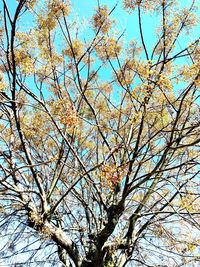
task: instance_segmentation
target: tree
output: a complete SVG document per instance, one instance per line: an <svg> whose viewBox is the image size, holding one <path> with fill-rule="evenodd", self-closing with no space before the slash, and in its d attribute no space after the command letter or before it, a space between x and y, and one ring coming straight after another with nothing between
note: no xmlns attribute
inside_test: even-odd
<svg viewBox="0 0 200 267"><path fill-rule="evenodd" d="M96 1L97 7L84 30L77 23L72 1L56 0L41 1L19 0L18 2L2 0L1 5L0 51L1 55L0 76L0 179L1 259L9 262L9 266L74 266L78 267L95 266L113 267L124 266L194 266L199 260L198 251L200 244L199 230L200 226L199 170L199 132L200 128L199 107L200 64L199 57L199 38L187 43L188 37L183 34L190 32L197 25L196 10L197 1L193 0L185 7L173 0L125 0L112 6L107 6ZM122 32L117 31L117 21L114 15L120 9L138 20L138 25L134 25L140 36L139 40L127 40ZM154 43L152 47L145 37L145 19L156 19L158 27L152 30Z"/></svg>

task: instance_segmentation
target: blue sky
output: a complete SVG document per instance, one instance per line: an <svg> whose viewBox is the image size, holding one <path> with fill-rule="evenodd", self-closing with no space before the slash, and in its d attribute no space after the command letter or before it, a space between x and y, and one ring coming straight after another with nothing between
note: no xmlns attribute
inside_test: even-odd
<svg viewBox="0 0 200 267"><path fill-rule="evenodd" d="M138 40L140 39L137 15L133 13L129 14L124 10L122 8L123 4L123 0L100 0L100 5L108 5L112 9L118 1L117 7L113 13L112 18L117 19L116 28L121 32L125 29L125 36L126 40L134 39ZM150 50L155 40L155 28L159 26L159 21L158 16L154 14L146 13L142 18L143 28L145 40ZM79 16L87 21L91 18L97 5L98 0L90 0L92 1L84 0L71 0L72 7ZM185 35L180 39L181 44L179 45L184 48L187 42L191 42L199 37L199 31L196 27L195 29L191 30L189 35ZM185 1L180 0L179 3L182 7L189 7L193 1L190 0L183 0ZM199 19L200 17L200 9L196 13Z"/></svg>
<svg viewBox="0 0 200 267"><path fill-rule="evenodd" d="M111 9L118 3L117 7L114 11L112 15L112 19L116 19L116 24L115 28L120 32L123 32L125 29L125 40L127 41L132 39L140 41L140 39L137 14L132 13L130 14L122 9L123 4L123 0L99 0L100 5L108 5ZM85 31L89 26L90 20L98 4L98 0L70 0L72 11L71 15L74 20L75 16L80 25L81 24L83 19L85 23ZM146 13L142 18L143 29L145 41L150 51L155 42L155 28L159 26L159 20L155 13L153 14ZM180 48L184 48L187 42L191 42L199 37L199 31L196 27L195 29L191 30L189 35L183 35L179 42ZM15 0L6 1L11 13L11 16L13 16L18 2ZM31 22L30 15L27 14L24 18L22 23L24 28L29 25L29 27ZM193 1L190 0L178 1L181 6L189 7ZM200 19L200 10L198 10L197 15ZM2 4L2 0L0 6L1 10ZM37 2L40 3L40 1Z"/></svg>
<svg viewBox="0 0 200 267"><path fill-rule="evenodd" d="M140 40L138 24L137 16L133 14L129 14L123 10L122 11L121 4L123 0L119 1L119 5L114 12L112 17L117 19L117 23L116 25L117 29L121 32L126 29L125 40L136 39ZM72 0L73 12L79 16L79 22L83 19L88 22L94 12L94 10L97 5L97 0ZM150 51L153 44L155 40L154 39L155 35L153 34L156 26L158 22L158 17L147 14L143 18L144 37L148 47L149 51ZM186 43L196 39L198 34L198 30L196 29L190 32L192 33L188 36L183 36L180 40L180 49L185 47ZM11 13L13 16L16 6L17 2L14 0L7 0L10 8ZM108 4L112 8L116 4L117 0L105 0L103 1L99 1L103 4ZM29 16L26 16L26 20L22 22L24 27L29 24L30 26ZM190 0L185 0L183 1L179 0L186 5L192 2ZM91 36L87 36L88 38ZM86 26L87 29L87 22ZM2 0L1 3L2 6ZM74 15L74 13L71 14ZM198 14L199 16L199 11Z"/></svg>
<svg viewBox="0 0 200 267"><path fill-rule="evenodd" d="M135 13L129 14L124 10L122 8L122 0L117 2L119 3L111 16L111 18L116 20L116 28L119 32L123 32L125 29L125 36L126 40L135 39L139 39L139 30L137 26L138 25L138 21L137 16L133 15ZM97 6L97 0L90 1L84 0L81 1L77 0L73 0L71 1L73 9L76 11L79 16L87 21L91 18L94 13L95 9ZM149 21L151 22L151 26L153 30L154 29L156 24L156 20L158 20L153 16L151 16L148 14L145 15L145 20L143 20L144 24L144 29L150 29L149 28ZM116 5L117 1L115 0L105 0L99 2L103 5L108 5L111 9ZM153 37L152 33L148 30L145 33L146 38L148 39L148 43L152 45Z"/></svg>

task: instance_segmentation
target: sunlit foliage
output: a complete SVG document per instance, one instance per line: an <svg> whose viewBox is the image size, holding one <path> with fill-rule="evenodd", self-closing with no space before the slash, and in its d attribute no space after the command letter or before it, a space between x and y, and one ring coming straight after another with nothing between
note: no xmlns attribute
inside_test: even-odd
<svg viewBox="0 0 200 267"><path fill-rule="evenodd" d="M200 219L199 170L200 117L199 113L200 59L199 39L192 36L198 24L198 1L188 1L188 6L179 5L180 1L164 0L129 0L120 1L114 6L97 1L87 24L79 23L74 2L59 0L38 1L20 0L11 7L10 1L2 0L1 4L0 45L0 225L1 232L0 249L0 263L7 261L7 266L62 266L90 267L161 266L197 266L200 260L199 255L200 240L199 231ZM122 15L137 18L138 23L134 28L131 38L118 29L118 19L115 15L119 8ZM144 20L154 19L157 23L155 28L144 29ZM147 30L152 33L153 46L146 38Z"/></svg>

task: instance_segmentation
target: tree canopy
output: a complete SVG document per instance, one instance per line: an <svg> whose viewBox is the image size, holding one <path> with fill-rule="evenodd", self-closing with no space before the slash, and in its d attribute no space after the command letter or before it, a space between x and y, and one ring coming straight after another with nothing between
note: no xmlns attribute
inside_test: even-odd
<svg viewBox="0 0 200 267"><path fill-rule="evenodd" d="M200 260L200 196L199 192L200 106L199 94L200 84L200 49L199 38L193 38L193 33L198 25L198 0L189 0L185 5L175 0L138 0L110 1L94 1L96 6L87 22L80 19L74 1L56 0L25 0L11 1L1 0L0 45L0 227L0 264L7 266L55 266L84 267L175 266L196 266ZM127 17L135 18L131 35L126 35L126 28L118 27L120 19ZM149 41L145 36L149 30L153 36ZM116 16L117 11L124 15Z"/></svg>

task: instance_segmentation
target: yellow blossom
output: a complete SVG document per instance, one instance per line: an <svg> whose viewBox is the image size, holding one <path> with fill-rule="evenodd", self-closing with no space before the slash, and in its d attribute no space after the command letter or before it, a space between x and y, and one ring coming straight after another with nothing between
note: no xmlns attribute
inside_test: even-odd
<svg viewBox="0 0 200 267"><path fill-rule="evenodd" d="M95 30L99 30L100 29L103 34L104 32L104 34L108 32L112 25L112 21L109 18L109 11L107 7L108 6L102 6L104 7L99 7L99 8L96 13L93 17L92 20L93 26Z"/></svg>
<svg viewBox="0 0 200 267"><path fill-rule="evenodd" d="M100 59L105 60L108 58L112 59L116 58L117 54L118 56L121 50L122 49L120 44L113 38L109 38L103 37L97 44L95 47L95 50L97 54Z"/></svg>
<svg viewBox="0 0 200 267"><path fill-rule="evenodd" d="M63 50L63 53L67 56L71 57L75 56L76 57L80 57L83 53L83 49L84 45L83 44L80 40L77 39L72 42L72 46L67 48Z"/></svg>

